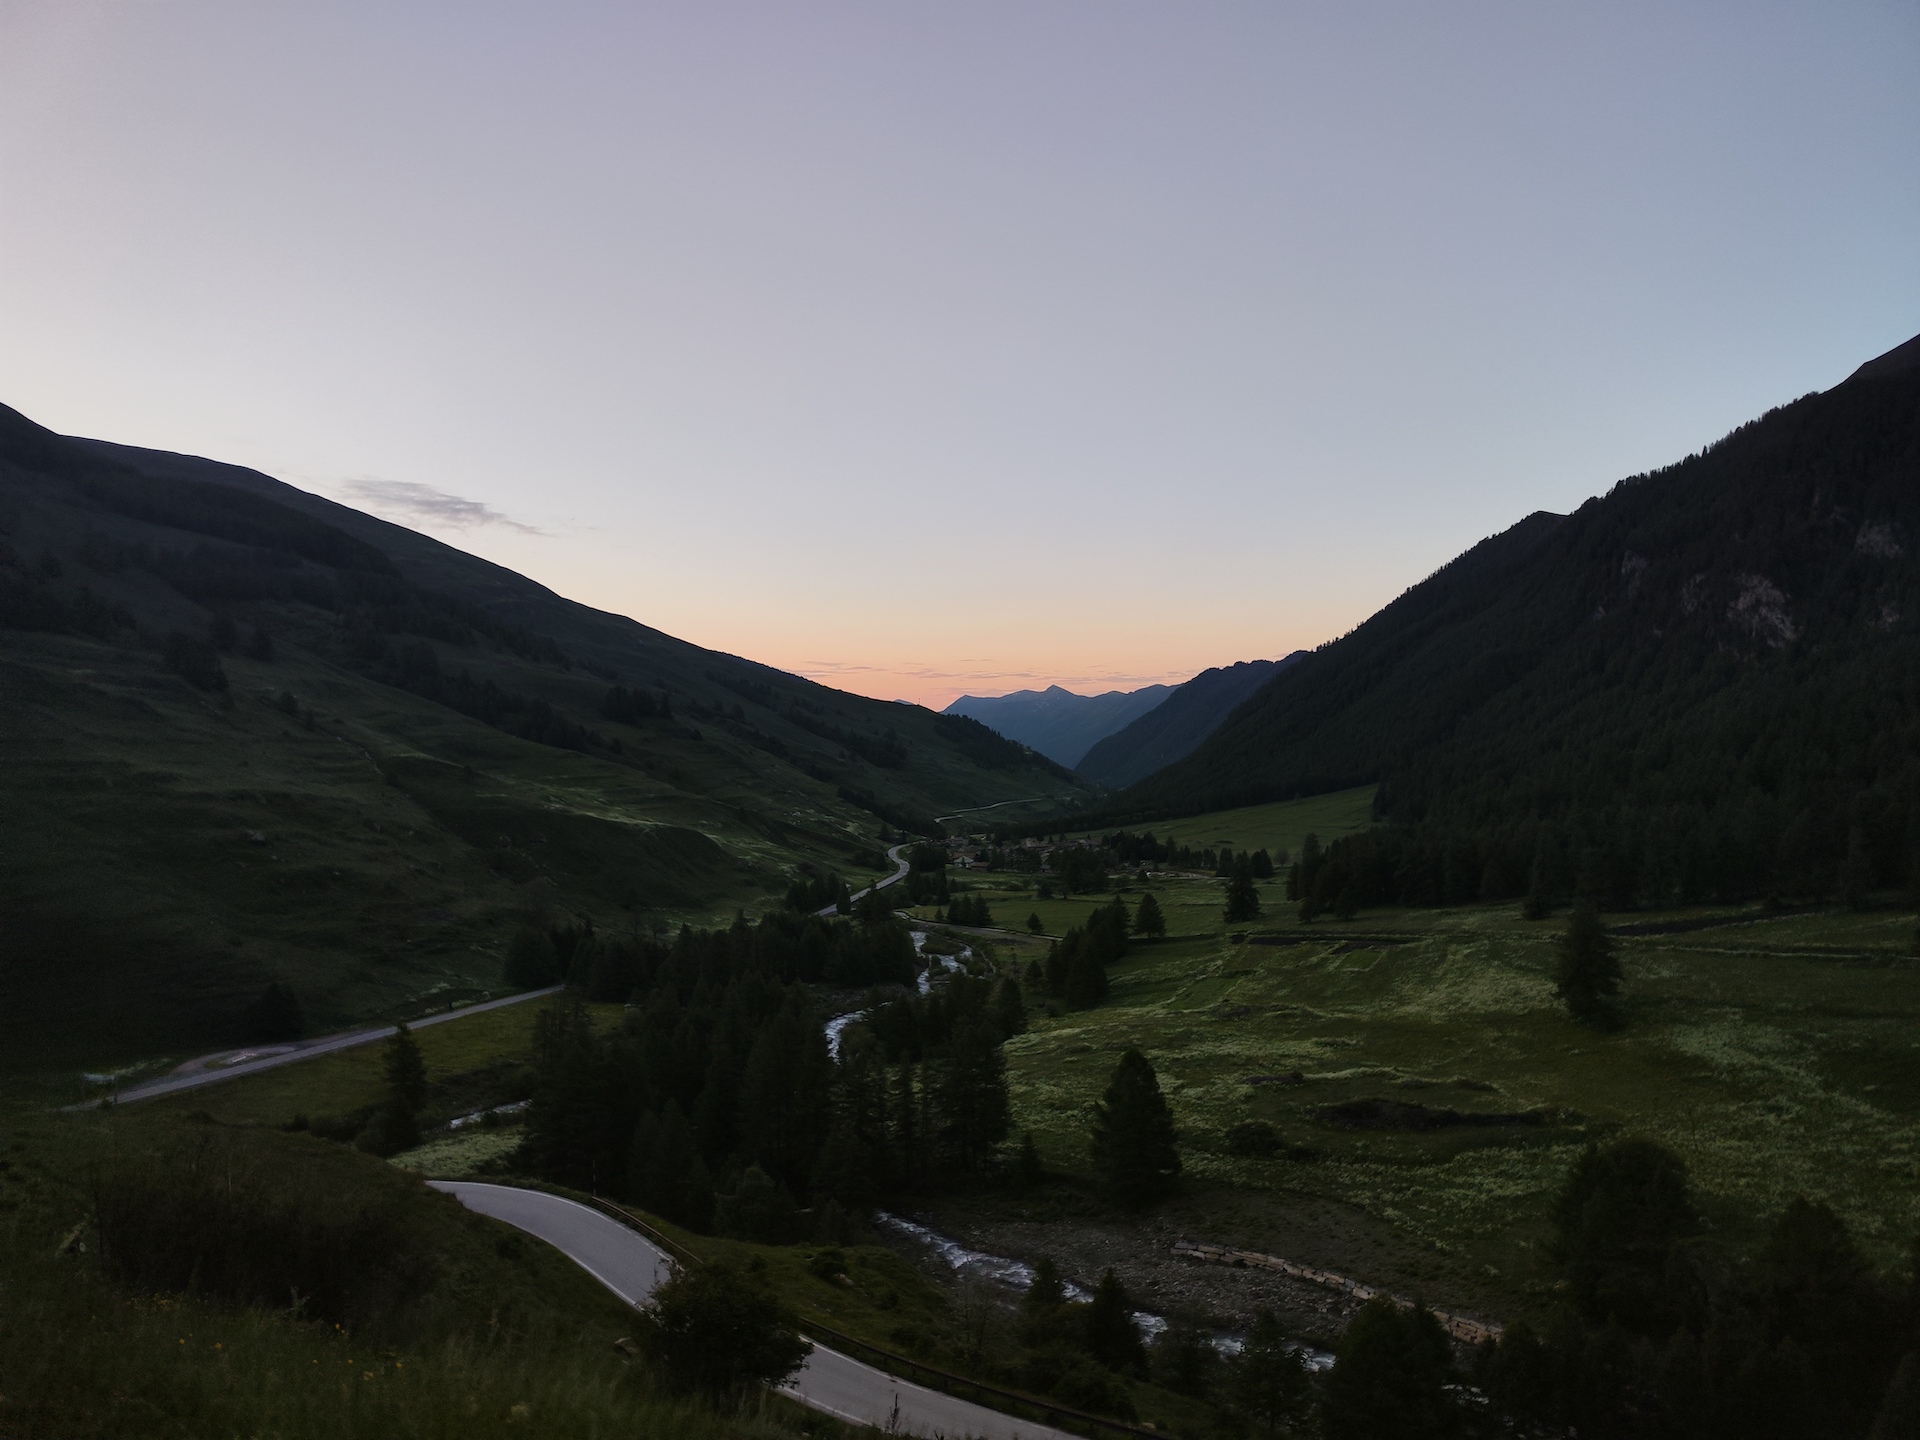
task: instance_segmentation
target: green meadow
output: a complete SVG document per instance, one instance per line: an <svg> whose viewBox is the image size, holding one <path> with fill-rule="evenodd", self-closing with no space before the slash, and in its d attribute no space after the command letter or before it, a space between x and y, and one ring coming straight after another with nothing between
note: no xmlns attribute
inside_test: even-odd
<svg viewBox="0 0 1920 1440"><path fill-rule="evenodd" d="M1152 1058L1181 1125L1188 1190L1162 1217L1201 1237L1254 1246L1507 1315L1539 1306L1551 1279L1541 1248L1551 1194L1587 1142L1626 1132L1655 1137L1682 1154L1720 1226L1745 1233L1799 1194L1833 1203L1880 1262L1892 1263L1920 1225L1920 962L1909 958L1912 914L1612 916L1622 924L1723 922L1675 933L1617 936L1628 984L1628 1023L1615 1034L1575 1026L1551 991L1558 920L1524 922L1515 907L1365 913L1350 923L1295 924L1276 884L1262 892L1268 915L1238 944L1219 921L1219 884L1182 879L1157 885L1173 938L1135 947L1113 970L1110 1002L1090 1012L1035 1016L1032 1031L1007 1045L1017 1128L1032 1131L1050 1167L1086 1173L1086 1116L1121 1048L1137 1045ZM1424 1128L1348 1128L1332 1108L1371 1100L1483 1119ZM1229 1127L1256 1119L1275 1127L1282 1149L1269 1159L1229 1154ZM1041 903L1043 919L1062 924L1078 902Z"/></svg>
<svg viewBox="0 0 1920 1440"><path fill-rule="evenodd" d="M1307 834L1316 834L1323 844L1341 835L1364 829L1372 823L1372 804L1377 787L1370 785L1300 800L1270 803L1136 827L1151 831L1157 838L1198 850L1230 846L1237 851L1267 849L1271 855L1297 856ZM1103 832L1080 832L1095 839Z"/></svg>

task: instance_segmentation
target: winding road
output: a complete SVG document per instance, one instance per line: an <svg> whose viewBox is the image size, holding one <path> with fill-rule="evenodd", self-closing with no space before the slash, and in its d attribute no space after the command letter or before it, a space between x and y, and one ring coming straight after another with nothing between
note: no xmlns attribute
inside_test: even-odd
<svg viewBox="0 0 1920 1440"><path fill-rule="evenodd" d="M780 1389L793 1399L851 1424L874 1426L895 1434L977 1438L981 1440L1079 1440L1057 1429L1024 1420L911 1383L816 1343L799 1371ZM556 1247L627 1304L639 1306L671 1272L671 1260L642 1236L600 1212L563 1197L505 1186L466 1181L429 1181L432 1187L452 1195L468 1208L518 1228Z"/></svg>
<svg viewBox="0 0 1920 1440"><path fill-rule="evenodd" d="M894 873L850 895L849 902L856 902L869 894L893 885L904 878L909 871L910 863L902 854L908 846L904 843L889 847L887 856L896 866ZM824 918L839 913L837 903L820 908L816 913Z"/></svg>
<svg viewBox="0 0 1920 1440"><path fill-rule="evenodd" d="M164 1076L116 1091L113 1098L117 1104L131 1103L220 1082L318 1056L383 1040L395 1034L395 1025L386 1024L309 1040L218 1052L187 1061ZM563 986L552 986L441 1012L406 1022L414 1030L559 993Z"/></svg>

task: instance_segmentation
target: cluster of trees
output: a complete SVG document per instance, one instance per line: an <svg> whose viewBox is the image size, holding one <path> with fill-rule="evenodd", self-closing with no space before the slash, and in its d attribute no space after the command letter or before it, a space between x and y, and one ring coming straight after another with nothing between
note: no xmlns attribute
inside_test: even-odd
<svg viewBox="0 0 1920 1440"><path fill-rule="evenodd" d="M1453 1342L1427 1308L1375 1298L1347 1325L1330 1371L1316 1383L1296 1362L1277 1323L1263 1315L1237 1362L1226 1362L1201 1333L1174 1326L1154 1345L1151 1374L1169 1388L1211 1401L1266 1434L1318 1434L1328 1440L1454 1440L1513 1435L1577 1435L1586 1440L1888 1440L1920 1434L1920 1284L1876 1275L1840 1217L1827 1205L1795 1198L1778 1214L1749 1253L1713 1232L1679 1158L1655 1142L1630 1138L1588 1148L1554 1201L1552 1251L1562 1273L1561 1301L1540 1330L1519 1322L1460 1362Z"/></svg>
<svg viewBox="0 0 1920 1440"><path fill-rule="evenodd" d="M766 972L777 984L824 983L848 988L912 982L917 963L909 931L890 917L883 904L862 908L858 923L790 910L771 912L752 925L743 918L726 930L694 930L685 926L672 941L599 932L588 920L522 927L508 944L504 974L509 983L527 988L566 983L597 1003L639 1003L667 975L683 990L692 974L724 976L745 965Z"/></svg>
<svg viewBox="0 0 1920 1440"><path fill-rule="evenodd" d="M361 630L361 658L367 674L378 682L404 689L527 741L578 751L617 749L603 736L577 723L545 700L505 689L490 678L476 679L469 669L443 673L435 646L424 640L398 642ZM368 644L377 646L370 655L363 652Z"/></svg>
<svg viewBox="0 0 1920 1440"><path fill-rule="evenodd" d="M1126 955L1131 920L1124 900L1116 895L1112 901L1093 910L1084 925L1071 928L1061 939L1050 945L1040 975L1046 993L1074 1008L1086 1008L1099 1004L1110 993L1106 967Z"/></svg>
<svg viewBox="0 0 1920 1440"><path fill-rule="evenodd" d="M68 591L55 585L64 571L58 556L48 549L31 565L26 564L11 545L0 539L0 629L80 635L107 641L134 625L133 615L122 605L101 599L84 586Z"/></svg>
<svg viewBox="0 0 1920 1440"><path fill-rule="evenodd" d="M830 906L836 907L841 915L851 915L853 909L850 887L837 873L810 870L798 876L789 887L785 900L788 909L804 912L815 912Z"/></svg>
<svg viewBox="0 0 1920 1440"><path fill-rule="evenodd" d="M983 897L964 894L952 896L945 909L944 916L936 915L936 919L944 918L950 924L985 927L995 924L988 902Z"/></svg>
<svg viewBox="0 0 1920 1440"><path fill-rule="evenodd" d="M957 976L928 995L877 1004L842 1034L837 1063L800 981L825 979L848 984L910 980L915 959L906 929L876 909L855 922L784 912L719 931L682 930L671 944L586 935L563 964L591 996L634 1001L619 1028L598 1036L582 1008L566 1005L542 1014L536 1042L536 1081L521 1162L548 1178L619 1195L686 1225L770 1241L794 1240L807 1225L831 1234L832 1218L904 1189L969 1181L998 1172L1009 1117L1002 1043L1026 1023L1018 986ZM558 950L545 932L529 931L514 949L543 957Z"/></svg>
<svg viewBox="0 0 1920 1440"><path fill-rule="evenodd" d="M1636 817L1604 812L1557 822L1519 822L1476 831L1440 826L1382 826L1338 839L1311 857L1304 850L1288 892L1316 913L1347 913L1383 904L1433 906L1520 899L1537 918L1584 892L1603 910L1768 898L1780 902L1864 904L1872 890L1911 885L1920 874L1911 824L1920 820L1920 787L1910 810L1902 797L1870 790L1845 801L1830 793L1801 804L1752 797L1699 814L1676 807Z"/></svg>
<svg viewBox="0 0 1920 1440"><path fill-rule="evenodd" d="M1876 1275L1839 1215L1824 1204L1796 1198L1775 1218L1756 1250L1746 1254L1708 1226L1680 1158L1651 1141L1630 1139L1587 1151L1555 1202L1556 1247L1570 1302L1539 1332L1518 1324L1476 1358L1471 1375L1494 1409L1516 1421L1601 1440L1694 1440L1698 1438L1883 1440L1920 1433L1920 1289Z"/></svg>
<svg viewBox="0 0 1920 1440"><path fill-rule="evenodd" d="M1091 893L1105 890L1107 886L1108 853L1102 846L1054 846L1047 858L1047 863L1057 881L1067 893Z"/></svg>

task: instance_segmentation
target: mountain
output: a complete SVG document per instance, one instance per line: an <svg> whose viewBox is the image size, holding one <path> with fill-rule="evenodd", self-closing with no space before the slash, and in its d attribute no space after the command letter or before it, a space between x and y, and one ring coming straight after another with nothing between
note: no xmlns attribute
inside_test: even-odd
<svg viewBox="0 0 1920 1440"><path fill-rule="evenodd" d="M1081 775L1114 789L1130 785L1194 751L1237 706L1281 670L1306 653L1296 652L1277 661L1255 660L1206 670L1173 690L1160 704L1094 745L1074 767Z"/></svg>
<svg viewBox="0 0 1920 1440"><path fill-rule="evenodd" d="M1321 899L1451 902L1516 894L1564 895L1580 882L1614 905L1744 897L1811 898L1909 882L1920 829L1920 345L1909 342L1830 390L1782 406L1667 469L1626 479L1568 516L1537 514L1474 547L1359 626L1277 674L1193 753L1102 806L1100 821L1126 823L1378 782L1377 814L1388 824L1351 841L1321 887Z"/></svg>
<svg viewBox="0 0 1920 1440"><path fill-rule="evenodd" d="M1042 691L1024 690L997 697L961 696L941 713L967 716L1067 767L1074 768L1093 745L1159 705L1174 688L1157 684L1129 692L1115 691L1085 697L1055 684Z"/></svg>
<svg viewBox="0 0 1920 1440"><path fill-rule="evenodd" d="M766 907L806 868L860 876L883 868L883 832L935 830L939 814L1043 794L1059 810L1089 788L1063 768L970 719L846 694L570 601L512 571L249 470L201 459L59 436L0 406L0 809L8 842L0 898L0 1056L19 1065L74 1055L104 1058L247 1039L240 1017L270 982L292 987L313 1026L403 1012L499 986L504 942L525 921L625 931L730 919L740 907Z"/></svg>

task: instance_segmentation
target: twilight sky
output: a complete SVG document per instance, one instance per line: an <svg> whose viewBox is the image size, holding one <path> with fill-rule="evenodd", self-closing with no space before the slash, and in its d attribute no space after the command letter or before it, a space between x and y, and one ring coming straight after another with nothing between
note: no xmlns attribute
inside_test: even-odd
<svg viewBox="0 0 1920 1440"><path fill-rule="evenodd" d="M1622 476L1671 461L1920 330L1920 6L1893 3L1306 5L1110 0L677 4L0 0L0 399L59 430L238 461L429 531L594 605L851 690L930 703L1036 685L1124 689L1331 639L1471 543L1537 509L1568 510Z"/></svg>

